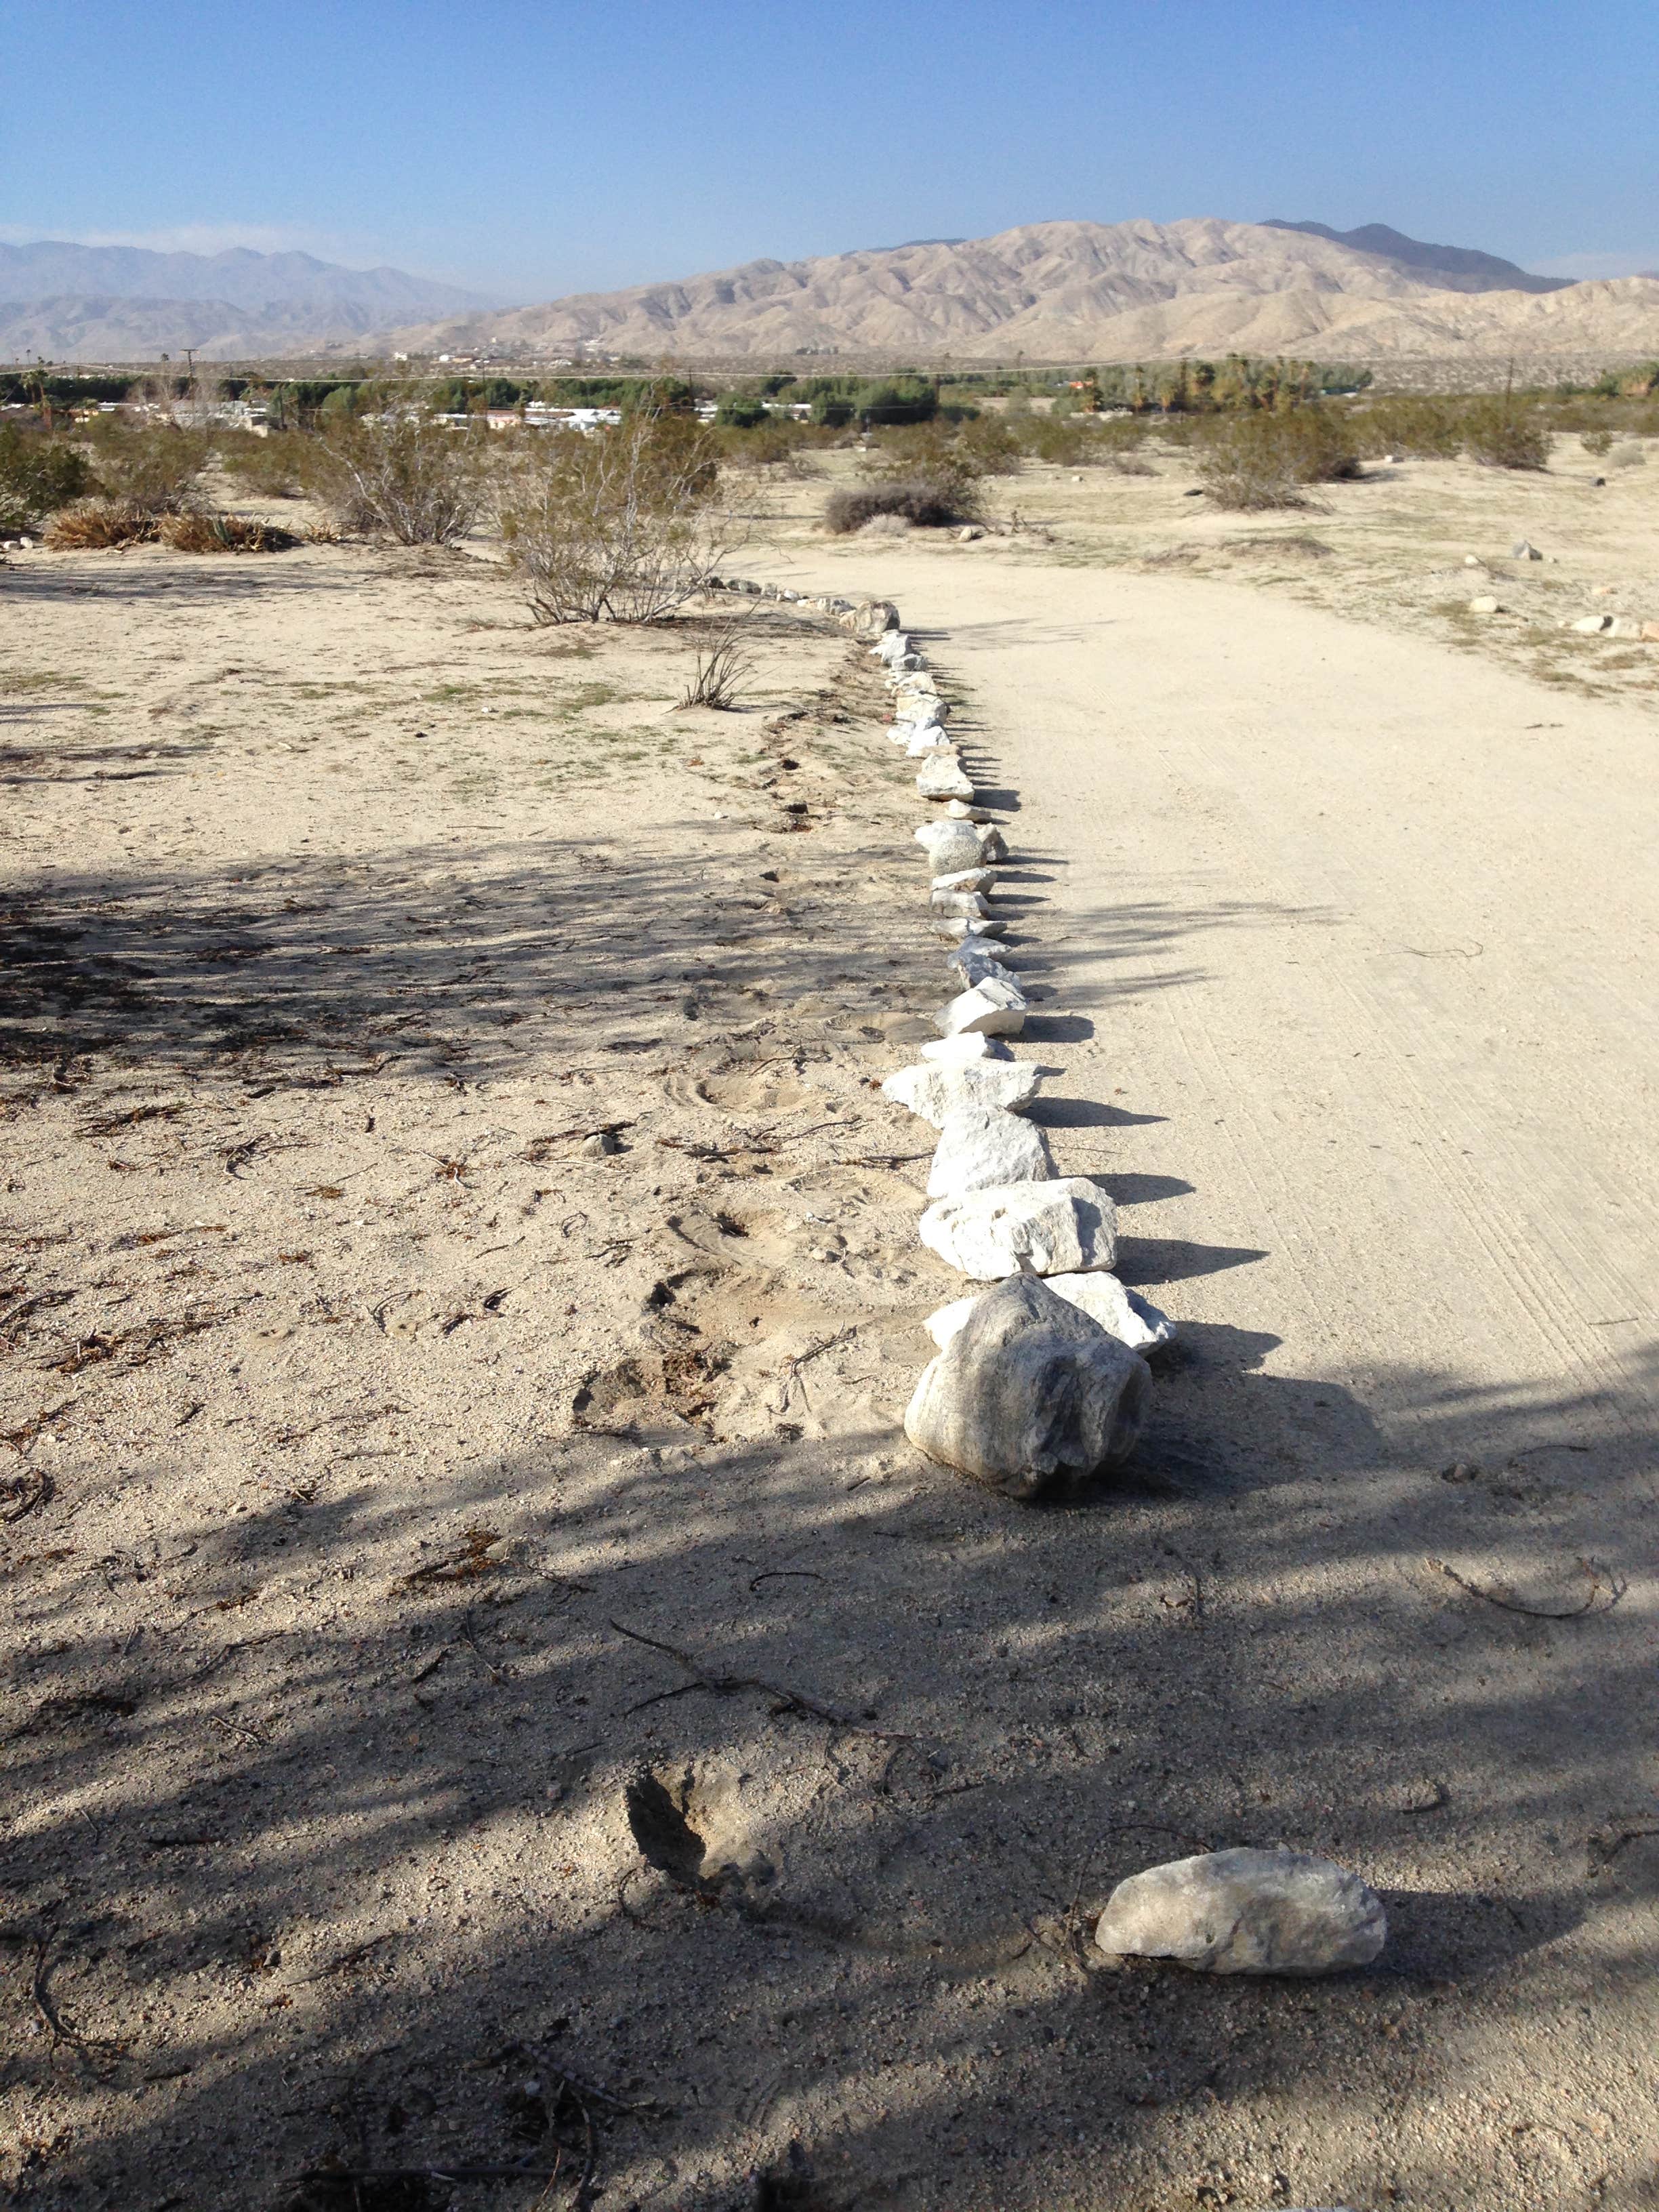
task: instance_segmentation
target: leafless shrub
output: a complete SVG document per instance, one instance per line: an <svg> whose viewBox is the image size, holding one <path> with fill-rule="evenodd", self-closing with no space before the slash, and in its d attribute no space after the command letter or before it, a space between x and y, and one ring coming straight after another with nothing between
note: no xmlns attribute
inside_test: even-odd
<svg viewBox="0 0 1659 2212"><path fill-rule="evenodd" d="M215 511L202 510L163 519L159 526L161 540L173 550L199 554L275 552L289 549L297 542L289 532L258 520Z"/></svg>
<svg viewBox="0 0 1659 2212"><path fill-rule="evenodd" d="M404 412L349 420L317 443L313 466L317 487L340 530L387 536L400 545L451 544L465 536L477 520L487 493L483 465L473 436Z"/></svg>
<svg viewBox="0 0 1659 2212"><path fill-rule="evenodd" d="M696 653L692 680L678 703L682 708L703 706L723 710L731 709L752 679L753 663L742 633L742 622L734 620L720 628L707 650Z"/></svg>
<svg viewBox="0 0 1659 2212"><path fill-rule="evenodd" d="M52 517L46 528L43 543L52 550L118 550L156 539L161 524L158 516L147 506L125 499L94 498L76 502Z"/></svg>
<svg viewBox="0 0 1659 2212"><path fill-rule="evenodd" d="M646 623L659 620L703 591L738 541L731 519L715 504L719 459L714 440L701 426L674 415L640 413L609 430L547 440L527 459L499 510L509 564L520 580L535 622L540 625L591 621Z"/></svg>

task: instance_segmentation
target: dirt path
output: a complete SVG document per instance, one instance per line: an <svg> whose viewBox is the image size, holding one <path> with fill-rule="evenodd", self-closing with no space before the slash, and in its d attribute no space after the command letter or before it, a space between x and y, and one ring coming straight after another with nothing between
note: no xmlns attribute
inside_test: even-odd
<svg viewBox="0 0 1659 2212"><path fill-rule="evenodd" d="M1651 2203L1659 1821L1652 1744L1651 1038L1638 997L1653 906L1648 722L1226 586L1052 568L1023 550L825 544L754 554L752 572L896 595L955 698L980 781L1008 795L1014 958L1044 996L1018 1049L1053 1071L1040 1109L1063 1171L1101 1175L1122 1205L1126 1268L1183 1328L1136 1468L1086 1506L1022 1510L920 1460L897 1419L928 1347L920 1318L962 1285L915 1242L928 1138L879 1095L946 982L921 907L909 772L879 735L873 672L839 634L766 614L762 691L750 716L678 715L686 641L532 635L483 571L316 548L277 568L46 557L12 581L8 647L7 1360L0 1569L9 1607L0 1838L0 2184L35 2212L433 2212L590 2202L599 2211L1185 2211L1214 2204L1562 2211ZM1377 1969L1307 1987L1097 1966L1088 1915L1123 1875L1186 1850L1283 1841L1340 1857L1383 1893L1393 1935Z"/></svg>

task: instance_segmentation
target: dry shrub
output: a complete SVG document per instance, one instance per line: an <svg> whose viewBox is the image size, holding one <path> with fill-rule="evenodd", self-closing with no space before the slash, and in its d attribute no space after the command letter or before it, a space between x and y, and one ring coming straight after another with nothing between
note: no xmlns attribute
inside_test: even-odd
<svg viewBox="0 0 1659 2212"><path fill-rule="evenodd" d="M955 476L918 476L836 489L825 504L823 525L831 534L844 535L861 529L880 516L900 517L908 524L923 527L949 526L982 520L983 508L975 483Z"/></svg>
<svg viewBox="0 0 1659 2212"><path fill-rule="evenodd" d="M315 460L316 440L300 431L272 431L263 436L249 432L222 434L217 449L226 469L252 494L258 497L289 499L304 495Z"/></svg>
<svg viewBox="0 0 1659 2212"><path fill-rule="evenodd" d="M52 550L122 550L136 544L154 541L159 534L160 519L149 507L139 502L117 498L94 498L78 501L53 515L46 527L43 543Z"/></svg>
<svg viewBox="0 0 1659 2212"><path fill-rule="evenodd" d="M1208 432L1196 469L1204 489L1218 506L1235 512L1303 507L1306 487L1312 483L1350 479L1361 473L1355 442L1345 422L1317 407L1302 407L1285 411L1261 411L1223 419Z"/></svg>
<svg viewBox="0 0 1659 2212"><path fill-rule="evenodd" d="M161 540L173 550L199 554L274 552L290 549L297 541L289 532L252 519L213 511L202 510L163 519L159 526Z"/></svg>
<svg viewBox="0 0 1659 2212"><path fill-rule="evenodd" d="M722 710L731 709L752 680L753 665L743 633L743 618L735 619L720 627L707 651L696 653L692 680L678 703L682 708L702 706Z"/></svg>
<svg viewBox="0 0 1659 2212"><path fill-rule="evenodd" d="M144 510L153 517L185 513L198 503L198 482L210 454L210 442L205 435L167 424L134 426L105 416L91 427L96 472L103 489L112 501Z"/></svg>
<svg viewBox="0 0 1659 2212"><path fill-rule="evenodd" d="M737 544L729 517L717 507L718 447L706 428L678 415L640 412L611 429L546 438L526 459L499 509L508 558L538 625L596 621L647 623L661 619L703 591Z"/></svg>
<svg viewBox="0 0 1659 2212"><path fill-rule="evenodd" d="M15 424L0 427L0 531L30 530L48 516L95 489L86 455L70 443L52 440Z"/></svg>
<svg viewBox="0 0 1659 2212"><path fill-rule="evenodd" d="M1463 451L1480 465L1515 471L1542 471L1547 467L1552 437L1546 422L1532 410L1523 410L1507 401L1476 401L1463 411Z"/></svg>
<svg viewBox="0 0 1659 2212"><path fill-rule="evenodd" d="M486 488L482 457L472 434L404 414L347 420L315 444L314 476L317 488L341 530L387 536L400 545L451 544L467 534L483 507Z"/></svg>

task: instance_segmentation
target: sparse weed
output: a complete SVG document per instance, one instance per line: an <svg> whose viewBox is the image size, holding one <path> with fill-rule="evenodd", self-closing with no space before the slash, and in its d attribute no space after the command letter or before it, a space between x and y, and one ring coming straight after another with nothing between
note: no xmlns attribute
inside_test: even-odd
<svg viewBox="0 0 1659 2212"><path fill-rule="evenodd" d="M752 680L753 664L739 619L726 623L716 634L708 650L696 653L692 679L678 703L680 708L705 707L730 710Z"/></svg>
<svg viewBox="0 0 1659 2212"><path fill-rule="evenodd" d="M297 542L290 533L255 520L216 511L200 510L162 519L158 528L162 541L173 550L199 554L272 552L288 550Z"/></svg>
<svg viewBox="0 0 1659 2212"><path fill-rule="evenodd" d="M124 499L95 497L76 502L52 516L47 525L43 542L52 550L124 550L133 545L153 541L159 536L160 518L147 506Z"/></svg>

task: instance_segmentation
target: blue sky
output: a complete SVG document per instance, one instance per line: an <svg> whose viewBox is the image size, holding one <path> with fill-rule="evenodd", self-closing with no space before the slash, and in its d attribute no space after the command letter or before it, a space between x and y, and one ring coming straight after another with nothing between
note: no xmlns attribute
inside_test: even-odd
<svg viewBox="0 0 1659 2212"><path fill-rule="evenodd" d="M1594 12L1531 0L1337 6L1326 0L959 0L894 5L565 0L292 0L251 10L177 0L30 9L9 0L0 76L0 238L59 237L190 248L297 246L356 264L385 260L515 300L689 274L765 255L784 258L1062 217L1314 217L1342 228L1371 220L1570 276L1659 268L1659 12L1650 0L1607 0Z"/></svg>

